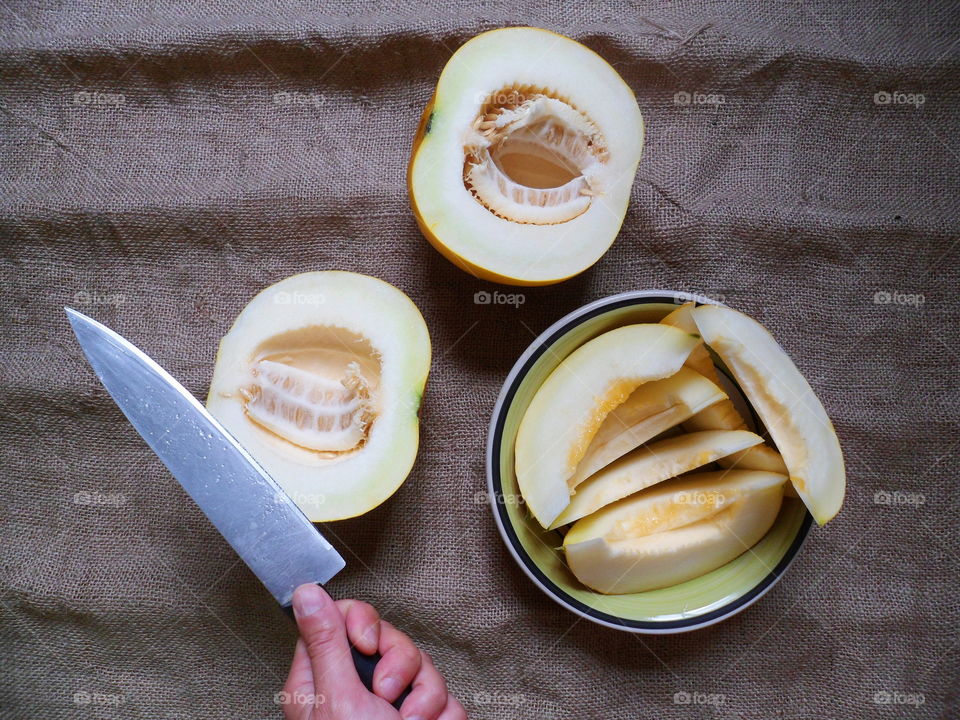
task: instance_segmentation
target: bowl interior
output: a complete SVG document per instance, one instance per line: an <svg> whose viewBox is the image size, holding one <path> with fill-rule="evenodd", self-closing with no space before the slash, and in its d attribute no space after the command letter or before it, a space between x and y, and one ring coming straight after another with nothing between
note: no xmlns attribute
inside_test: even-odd
<svg viewBox="0 0 960 720"><path fill-rule="evenodd" d="M603 595L585 587L567 570L561 550L562 534L543 529L524 507L514 471L514 446L519 423L538 388L561 361L582 344L607 331L630 323L657 322L678 306L672 303L636 299L612 304L578 318L546 340L511 380L495 419L490 461L495 507L507 538L527 570L558 600L593 619L628 629L684 629L726 616L749 603L773 584L798 550L812 521L801 501L787 497L773 527L759 543L733 561L701 577L663 589L624 595ZM725 390L739 392L731 381ZM753 416L747 422L759 424ZM730 396L739 405L738 397Z"/></svg>

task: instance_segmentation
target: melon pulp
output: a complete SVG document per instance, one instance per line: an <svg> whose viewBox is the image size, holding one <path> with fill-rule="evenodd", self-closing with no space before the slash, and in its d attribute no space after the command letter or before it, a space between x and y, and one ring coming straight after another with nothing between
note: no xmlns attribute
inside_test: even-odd
<svg viewBox="0 0 960 720"><path fill-rule="evenodd" d="M566 279L595 263L611 245L623 222L643 144L644 125L634 94L612 67L591 50L569 38L536 28L514 27L482 33L459 48L443 70L414 141L408 173L411 206L423 235L448 259L479 278L510 284L543 285Z"/></svg>
<svg viewBox="0 0 960 720"><path fill-rule="evenodd" d="M207 400L208 409L280 485L312 521L329 521L360 515L385 501L405 480L416 457L419 434L418 412L430 365L430 337L419 310L405 294L386 282L356 273L329 271L292 276L262 291L243 310L221 342Z"/></svg>
<svg viewBox="0 0 960 720"><path fill-rule="evenodd" d="M707 430L729 430L746 429L746 423L730 400L726 399L706 408L684 422L684 428L691 432ZM721 466L764 471L787 474L787 469L780 454L774 449L766 445L760 444L722 458L717 461ZM705 345L701 342L693 349L686 362L686 366L698 372L719 385L720 379L712 359ZM683 304L660 321L692 334L700 334L691 314L696 303L690 302Z"/></svg>
<svg viewBox="0 0 960 720"><path fill-rule="evenodd" d="M687 356L697 342L695 338L677 329L662 324L636 324L611 330L582 345L559 364L536 391L519 425L515 451L515 463L518 485L527 507L536 520L546 529L570 502L571 481L591 442L609 413L621 404L643 383L674 375L682 366Z"/></svg>
<svg viewBox="0 0 960 720"><path fill-rule="evenodd" d="M609 465L578 486L569 503L551 525L551 529L573 522L611 503L656 484L713 462L722 457L762 442L762 437L745 430L731 431L706 431L671 437L635 450Z"/></svg>
<svg viewBox="0 0 960 720"><path fill-rule="evenodd" d="M842 504L845 492L845 471L841 448L831 421L809 384L783 349L764 327L748 316L723 306L705 305L692 310L692 316L705 343L711 347L728 367L763 422L780 452L788 470L791 483L818 523L823 525L837 514Z"/></svg>
<svg viewBox="0 0 960 720"><path fill-rule="evenodd" d="M569 568L583 584L602 593L615 594L641 592L669 586L698 577L731 561L756 543L767 533L779 513L786 476L758 471L727 470L719 472L699 473L668 481L613 504L575 523L564 538L564 550Z"/></svg>
<svg viewBox="0 0 960 720"><path fill-rule="evenodd" d="M643 384L606 417L595 435L569 484L574 488L606 465L708 407L725 399L726 395L718 386L696 371L683 367L673 376Z"/></svg>

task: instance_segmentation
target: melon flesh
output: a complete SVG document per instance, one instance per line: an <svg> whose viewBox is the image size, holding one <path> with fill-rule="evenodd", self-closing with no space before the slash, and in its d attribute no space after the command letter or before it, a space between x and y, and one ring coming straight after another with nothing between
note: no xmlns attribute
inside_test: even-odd
<svg viewBox="0 0 960 720"><path fill-rule="evenodd" d="M680 526L664 523L669 529L645 535L605 536L582 531L565 540L564 547L569 568L583 584L599 592L609 594L637 593L670 586L701 576L729 562L758 542L774 523L781 505L783 476L765 473L771 486L747 492L742 498L714 513L710 507L703 509L706 517ZM606 522L592 521L598 530L605 529ZM653 504L644 500L636 500L636 505ZM695 516L696 512L686 512L687 517ZM645 508L656 512L659 508Z"/></svg>
<svg viewBox="0 0 960 720"><path fill-rule="evenodd" d="M408 173L409 200L422 233L439 252L472 275L497 282L524 285L542 285L566 279L595 263L612 244L623 222L643 146L644 124L634 93L613 67L590 49L567 37L533 27L509 27L482 33L457 49L444 68L415 137Z"/></svg>
<svg viewBox="0 0 960 720"><path fill-rule="evenodd" d="M594 437L610 412L620 406L641 384L675 375L698 340L684 332L662 324L637 324L611 330L586 343L564 359L537 390L520 423L515 450L516 471L519 488L531 513L544 528L548 527L570 502L570 482Z"/></svg>
<svg viewBox="0 0 960 720"><path fill-rule="evenodd" d="M705 408L684 422L684 428L691 432L707 430L729 430L746 429L747 425L737 410L732 401L726 399ZM787 469L778 451L766 445L760 444L717 460L720 465L727 468L750 469L787 474ZM720 379L712 358L702 341L690 354L685 365L702 374L719 385ZM692 334L700 334L695 322L692 315L695 304L691 302L681 306L665 317L662 322ZM792 495L792 485L786 489Z"/></svg>
<svg viewBox="0 0 960 720"><path fill-rule="evenodd" d="M624 403L612 410L601 425L569 483L573 488L613 461L694 415L705 408L726 398L726 394L715 384L696 371L683 367L673 376L643 384L628 397Z"/></svg>
<svg viewBox="0 0 960 720"><path fill-rule="evenodd" d="M554 528L577 520L611 503L656 484L715 461L719 458L763 442L760 436L745 430L732 431L707 431L668 438L638 449L609 465L579 486L569 503L550 526Z"/></svg>
<svg viewBox="0 0 960 720"><path fill-rule="evenodd" d="M417 453L419 434L418 411L430 364L430 342L427 328L417 308L402 291L378 279L353 273L329 271L292 276L262 291L243 310L220 344L206 407L282 487L312 521L327 521L353 517L374 508L390 496L407 477Z"/></svg>
<svg viewBox="0 0 960 720"><path fill-rule="evenodd" d="M748 316L723 306L707 305L693 309L692 315L703 339L725 363L764 423L783 458L793 486L819 524L823 525L835 516L841 507L845 492L845 468L839 441L829 417L809 384L783 349L764 327Z"/></svg>
<svg viewBox="0 0 960 720"><path fill-rule="evenodd" d="M787 482L787 475L740 469L693 473L666 481L613 503L575 522L564 537L564 546L571 545L601 536L611 542L630 539L675 529L712 516L754 492L783 485Z"/></svg>

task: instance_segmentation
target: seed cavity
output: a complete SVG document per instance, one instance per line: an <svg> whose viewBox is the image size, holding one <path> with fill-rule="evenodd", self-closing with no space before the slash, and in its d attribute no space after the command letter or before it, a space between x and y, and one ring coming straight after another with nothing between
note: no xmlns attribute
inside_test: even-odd
<svg viewBox="0 0 960 720"><path fill-rule="evenodd" d="M463 176L465 186L478 201L491 212L513 222L529 224L559 224L577 217L588 209L594 197L603 193L601 177L609 157L603 136L591 120L567 101L546 89L525 86L504 89L490 96L472 126L464 146L465 158Z"/></svg>
<svg viewBox="0 0 960 720"><path fill-rule="evenodd" d="M286 442L331 458L359 449L366 441L377 414L377 389L379 382L379 363L367 341L343 329L314 328L274 338L251 362L247 384L237 389L243 398L246 415L257 425Z"/></svg>

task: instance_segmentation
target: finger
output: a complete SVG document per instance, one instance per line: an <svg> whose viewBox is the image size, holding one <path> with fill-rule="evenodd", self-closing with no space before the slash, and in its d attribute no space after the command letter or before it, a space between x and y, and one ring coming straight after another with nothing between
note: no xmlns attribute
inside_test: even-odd
<svg viewBox="0 0 960 720"><path fill-rule="evenodd" d="M380 620L380 642L379 649L382 659L377 663L374 673L373 689L376 694L385 700L392 703L413 680L420 668L421 654L409 637L395 628L390 623Z"/></svg>
<svg viewBox="0 0 960 720"><path fill-rule="evenodd" d="M289 673L280 696L286 718L305 717L304 707L312 704L314 697L314 684L310 659L303 638L298 638Z"/></svg>
<svg viewBox="0 0 960 720"><path fill-rule="evenodd" d="M413 681L411 693L404 701L400 709L401 718L418 718L422 720L436 720L447 704L448 693L445 681L437 670L428 654L421 651L421 667Z"/></svg>
<svg viewBox="0 0 960 720"><path fill-rule="evenodd" d="M316 584L301 585L294 593L293 600L294 612L311 665L315 693L318 699L323 698L322 702L349 707L366 693L354 667L342 615L327 593Z"/></svg>
<svg viewBox="0 0 960 720"><path fill-rule="evenodd" d="M284 688L288 692L304 690L308 693L312 693L314 685L312 667L305 643L302 638L298 638L293 658L288 676Z"/></svg>
<svg viewBox="0 0 960 720"><path fill-rule="evenodd" d="M460 702L454 697L448 694L447 705L441 713L437 720L466 720L467 718L466 711Z"/></svg>
<svg viewBox="0 0 960 720"><path fill-rule="evenodd" d="M369 655L376 653L379 647L380 619L377 610L365 602L349 599L336 601L336 605L345 619L347 634L350 643L363 653Z"/></svg>

